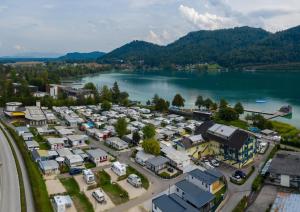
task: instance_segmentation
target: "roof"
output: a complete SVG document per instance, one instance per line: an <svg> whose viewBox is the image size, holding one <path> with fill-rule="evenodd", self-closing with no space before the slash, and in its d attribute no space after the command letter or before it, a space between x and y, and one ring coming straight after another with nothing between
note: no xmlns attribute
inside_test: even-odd
<svg viewBox="0 0 300 212"><path fill-rule="evenodd" d="M219 180L220 177L216 174L212 173L213 172L202 171L199 169L195 169L189 172L188 173L188 174L201 181L206 183L207 184L211 185L212 184L218 180Z"/></svg>
<svg viewBox="0 0 300 212"><path fill-rule="evenodd" d="M212 134L225 138L227 138L231 136L237 129L237 128L225 125L220 124L216 124L214 125L207 130Z"/></svg>
<svg viewBox="0 0 300 212"><path fill-rule="evenodd" d="M94 158L100 157L107 156L107 153L103 150L98 148L98 149L87 150L86 153L90 156Z"/></svg>
<svg viewBox="0 0 300 212"><path fill-rule="evenodd" d="M69 195L63 196L62 196L58 195L60 196L55 196L53 197L54 199L55 204L58 205L72 205L73 203L71 197Z"/></svg>
<svg viewBox="0 0 300 212"><path fill-rule="evenodd" d="M155 156L151 154L145 153L144 150L141 150L137 152L136 157L137 158L141 159L145 161L151 158L154 158Z"/></svg>
<svg viewBox="0 0 300 212"><path fill-rule="evenodd" d="M74 134L76 135L70 135L66 137L71 141L86 140L88 140L88 136L79 134Z"/></svg>
<svg viewBox="0 0 300 212"><path fill-rule="evenodd" d="M58 149L56 150L60 157L64 157L69 155L73 155L73 154L70 150L66 148L61 148L63 149Z"/></svg>
<svg viewBox="0 0 300 212"><path fill-rule="evenodd" d="M30 148L35 147L39 147L39 146L38 142L34 141L27 141L25 142L27 147Z"/></svg>
<svg viewBox="0 0 300 212"><path fill-rule="evenodd" d="M278 174L289 175L300 176L300 171L299 173L300 167L300 152L282 151L278 151L276 155L273 157L269 170L270 173L274 173Z"/></svg>
<svg viewBox="0 0 300 212"><path fill-rule="evenodd" d="M188 149L192 147L197 146L202 143L205 142L206 142L203 138L201 134L197 135L195 135L187 137L184 138L178 141L178 143L179 145L185 147L183 148Z"/></svg>
<svg viewBox="0 0 300 212"><path fill-rule="evenodd" d="M185 195L185 199L197 208L199 209L205 205L210 202L214 199L214 195L209 192L203 190L191 183L186 180L182 180L175 184L176 186L177 187L183 191L184 191Z"/></svg>
<svg viewBox="0 0 300 212"><path fill-rule="evenodd" d="M162 156L156 156L158 157L151 158L146 161L148 163L154 166L157 166L162 165L170 161L169 160L169 159L166 158Z"/></svg>
<svg viewBox="0 0 300 212"><path fill-rule="evenodd" d="M177 212L196 212L197 210L193 207L187 203L175 194L168 195L164 194L163 195L156 198L152 200L153 204L157 207L163 212L170 212L168 211Z"/></svg>
<svg viewBox="0 0 300 212"><path fill-rule="evenodd" d="M238 129L233 132L229 138L225 138L215 134L211 134L209 131L206 135L206 138L210 140L217 141L215 142L221 143L225 145L227 145L232 148L237 149L239 150L244 144L244 143L250 136L247 132Z"/></svg>
<svg viewBox="0 0 300 212"><path fill-rule="evenodd" d="M59 164L54 160L47 160L45 161L40 161L39 164L41 169L46 170L58 169L59 168Z"/></svg>
<svg viewBox="0 0 300 212"><path fill-rule="evenodd" d="M165 153L166 157L173 161L176 161L174 162L179 163L185 161L189 161L190 159L187 154L184 153L177 150L172 147L164 147L160 150L164 153Z"/></svg>
<svg viewBox="0 0 300 212"><path fill-rule="evenodd" d="M28 128L25 126L19 126L21 127L16 127L15 130L20 133L21 132L30 132Z"/></svg>
<svg viewBox="0 0 300 212"><path fill-rule="evenodd" d="M64 144L65 138L52 137L48 137L50 138L47 138L47 142L51 145L56 144Z"/></svg>
<svg viewBox="0 0 300 212"><path fill-rule="evenodd" d="M271 211L272 212L285 212L289 211L290 212L294 212L299 211L300 205L300 195L298 194L285 193L279 192L272 206Z"/></svg>
<svg viewBox="0 0 300 212"><path fill-rule="evenodd" d="M64 157L69 161L71 162L69 163L72 163L83 162L83 158L79 155L68 155Z"/></svg>
<svg viewBox="0 0 300 212"><path fill-rule="evenodd" d="M31 120L39 121L44 120L46 120L46 118L43 112L40 107L32 106L28 106L27 108L26 106L25 118Z"/></svg>

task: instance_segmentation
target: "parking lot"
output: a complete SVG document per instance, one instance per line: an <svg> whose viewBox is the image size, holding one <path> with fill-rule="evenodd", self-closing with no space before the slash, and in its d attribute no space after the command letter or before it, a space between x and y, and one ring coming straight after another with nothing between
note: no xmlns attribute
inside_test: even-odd
<svg viewBox="0 0 300 212"><path fill-rule="evenodd" d="M103 193L106 201L105 203L98 203L94 197L92 196L92 192L98 189L100 188L97 188L97 189L89 190L84 192L85 194L89 199L89 200L92 204L95 212L105 211L110 209L111 208L115 207L115 206L111 200L106 193L102 190Z"/></svg>
<svg viewBox="0 0 300 212"><path fill-rule="evenodd" d="M119 181L118 184L124 189L128 192L130 200L131 199L133 199L147 192L146 191L143 187L141 187L137 188L132 185L126 181L128 180L126 178L125 180Z"/></svg>

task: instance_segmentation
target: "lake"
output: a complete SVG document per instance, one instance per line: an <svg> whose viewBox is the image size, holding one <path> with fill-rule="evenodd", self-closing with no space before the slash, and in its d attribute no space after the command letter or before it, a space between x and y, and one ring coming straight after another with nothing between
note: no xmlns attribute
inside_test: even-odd
<svg viewBox="0 0 300 212"><path fill-rule="evenodd" d="M276 72L272 71L246 72L228 72L206 73L187 73L166 71L164 72L140 72L108 72L90 76L85 76L75 81L78 83L94 82L98 87L105 85L112 86L115 81L117 81L121 90L127 91L130 95L130 99L140 101L144 103L153 97L155 93L171 102L176 93L180 93L186 100L185 104L187 108L194 107L194 103L198 95L205 97L209 97L218 102L221 98L225 98L232 105L239 101L243 104L245 108L255 109L267 112L274 112L284 105L291 105L293 108L293 115L291 119L282 118L278 118L278 120L292 124L300 128L300 72ZM266 100L266 103L255 103L259 99ZM74 86L81 86L75 83Z"/></svg>

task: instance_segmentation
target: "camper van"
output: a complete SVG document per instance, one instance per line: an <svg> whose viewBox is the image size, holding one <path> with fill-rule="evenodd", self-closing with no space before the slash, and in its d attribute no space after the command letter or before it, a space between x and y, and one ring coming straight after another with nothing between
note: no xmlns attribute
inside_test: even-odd
<svg viewBox="0 0 300 212"><path fill-rule="evenodd" d="M92 195L98 203L104 203L106 202L104 194L101 189L98 189L94 191L93 190Z"/></svg>
<svg viewBox="0 0 300 212"><path fill-rule="evenodd" d="M112 171L113 171L119 176L127 175L126 174L126 169L127 165L125 164L123 164L118 161L114 162L113 162L111 167Z"/></svg>
<svg viewBox="0 0 300 212"><path fill-rule="evenodd" d="M135 187L141 187L142 184L141 179L140 177L135 174L130 174L127 179L127 182L134 186Z"/></svg>
<svg viewBox="0 0 300 212"><path fill-rule="evenodd" d="M91 184L95 182L95 177L93 173L90 169L85 169L87 170L83 170L83 177L85 181L87 184Z"/></svg>

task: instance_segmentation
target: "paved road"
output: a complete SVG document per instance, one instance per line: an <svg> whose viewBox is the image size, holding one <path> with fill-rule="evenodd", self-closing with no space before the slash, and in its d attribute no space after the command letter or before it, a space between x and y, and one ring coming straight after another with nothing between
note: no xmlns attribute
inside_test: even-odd
<svg viewBox="0 0 300 212"><path fill-rule="evenodd" d="M26 167L22 156L18 148L14 142L12 142L13 147L16 153L20 166L21 169L24 186L25 191L26 201L27 212L34 212L35 210L34 205L34 201L31 188L30 182ZM11 141L13 141L13 140L8 131L7 131L4 127L0 122L0 124L4 130L5 129L6 133ZM0 129L1 133L3 132ZM1 209L0 212L2 212ZM19 186L19 183L18 184Z"/></svg>
<svg viewBox="0 0 300 212"><path fill-rule="evenodd" d="M2 164L0 167L0 211L3 212L7 211L8 212L20 212L21 210L20 192L18 176L14 157L10 147L2 131L0 129L0 161Z"/></svg>

